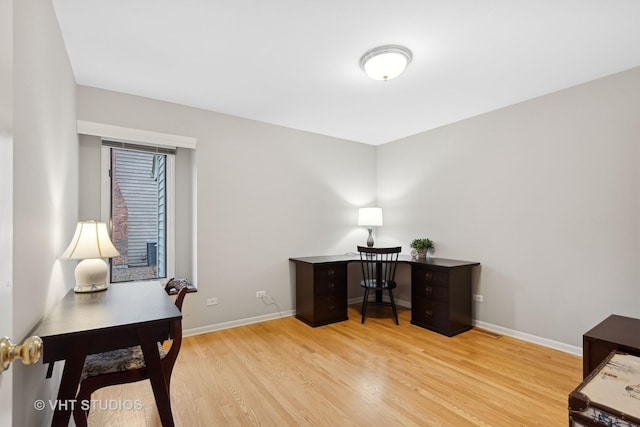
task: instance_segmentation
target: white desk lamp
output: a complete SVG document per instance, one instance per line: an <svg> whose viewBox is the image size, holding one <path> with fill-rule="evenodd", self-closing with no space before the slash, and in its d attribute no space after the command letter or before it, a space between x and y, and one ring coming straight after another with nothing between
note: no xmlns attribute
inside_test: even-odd
<svg viewBox="0 0 640 427"><path fill-rule="evenodd" d="M91 292L100 291L108 289L107 277L108 275L108 264L101 258L110 258L119 256L120 254L111 241L107 229L106 223L102 222L88 221L78 222L74 237L62 256L63 259L78 259L82 260L77 266L75 270L76 285L74 289L75 292Z"/></svg>
<svg viewBox="0 0 640 427"><path fill-rule="evenodd" d="M368 227L368 231L369 233L367 241L367 247L374 247L374 241L372 235L372 230L374 226L382 226L383 224L382 209L375 207L370 207L366 208L359 208L358 223L359 226L364 226Z"/></svg>

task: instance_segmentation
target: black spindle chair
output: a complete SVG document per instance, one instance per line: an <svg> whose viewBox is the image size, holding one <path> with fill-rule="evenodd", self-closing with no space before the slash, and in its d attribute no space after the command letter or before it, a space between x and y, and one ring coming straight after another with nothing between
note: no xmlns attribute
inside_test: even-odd
<svg viewBox="0 0 640 427"><path fill-rule="evenodd" d="M359 285L364 288L364 297L361 311L362 315L362 324L365 321L367 306L371 304L380 305L391 306L396 325L399 325L397 310L393 294L393 289L396 288L395 276L398 259L401 247L375 248L358 246L358 251L360 255L361 261L363 279ZM389 297L389 302L382 301L382 291L388 291ZM369 301L369 295L371 290L375 290L376 296L375 301Z"/></svg>

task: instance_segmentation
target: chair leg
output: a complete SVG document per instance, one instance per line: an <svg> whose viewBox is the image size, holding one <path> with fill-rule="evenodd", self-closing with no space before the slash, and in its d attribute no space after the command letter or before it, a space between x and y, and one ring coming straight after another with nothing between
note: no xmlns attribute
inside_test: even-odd
<svg viewBox="0 0 640 427"><path fill-rule="evenodd" d="M74 421L77 427L87 427L87 420L89 415L91 391L88 391L81 386L80 385L80 390L76 398L75 406L73 411L73 415ZM83 402L87 409L86 411L82 409Z"/></svg>
<svg viewBox="0 0 640 427"><path fill-rule="evenodd" d="M390 300L396 325L399 325L397 310L393 294L392 289L389 289L389 292Z"/></svg>
<svg viewBox="0 0 640 427"><path fill-rule="evenodd" d="M364 311L365 309L366 299L367 301L368 290L366 287L364 290L364 295L362 304L361 309L361 315Z"/></svg>
<svg viewBox="0 0 640 427"><path fill-rule="evenodd" d="M365 288L365 290L362 308L361 310L362 316L361 323L364 323L366 314L368 297L369 297L369 288Z"/></svg>

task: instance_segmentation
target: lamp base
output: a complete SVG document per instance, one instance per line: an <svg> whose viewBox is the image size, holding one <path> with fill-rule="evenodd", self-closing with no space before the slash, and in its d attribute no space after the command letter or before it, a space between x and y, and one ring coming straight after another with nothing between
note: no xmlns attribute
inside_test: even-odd
<svg viewBox="0 0 640 427"><path fill-rule="evenodd" d="M369 247L373 247L374 245L374 240L372 234L372 229L370 226L368 229L368 233L367 246Z"/></svg>
<svg viewBox="0 0 640 427"><path fill-rule="evenodd" d="M107 277L108 275L108 266L106 262L98 258L92 259L85 259L78 264L75 270L76 285L73 292L82 293L102 291L108 289Z"/></svg>

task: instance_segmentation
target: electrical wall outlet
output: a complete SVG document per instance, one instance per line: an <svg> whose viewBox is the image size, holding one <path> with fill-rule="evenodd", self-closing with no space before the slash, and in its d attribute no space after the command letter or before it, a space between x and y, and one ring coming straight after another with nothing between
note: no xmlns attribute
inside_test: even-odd
<svg viewBox="0 0 640 427"><path fill-rule="evenodd" d="M477 302L483 302L483 295L478 294L474 294L473 296L473 300Z"/></svg>
<svg viewBox="0 0 640 427"><path fill-rule="evenodd" d="M212 298L210 298L206 299L206 304L207 306L216 305L218 304L218 298L216 297Z"/></svg>
<svg viewBox="0 0 640 427"><path fill-rule="evenodd" d="M266 291L262 290L264 291L257 291L256 294L256 298L264 298L262 297L266 296Z"/></svg>

